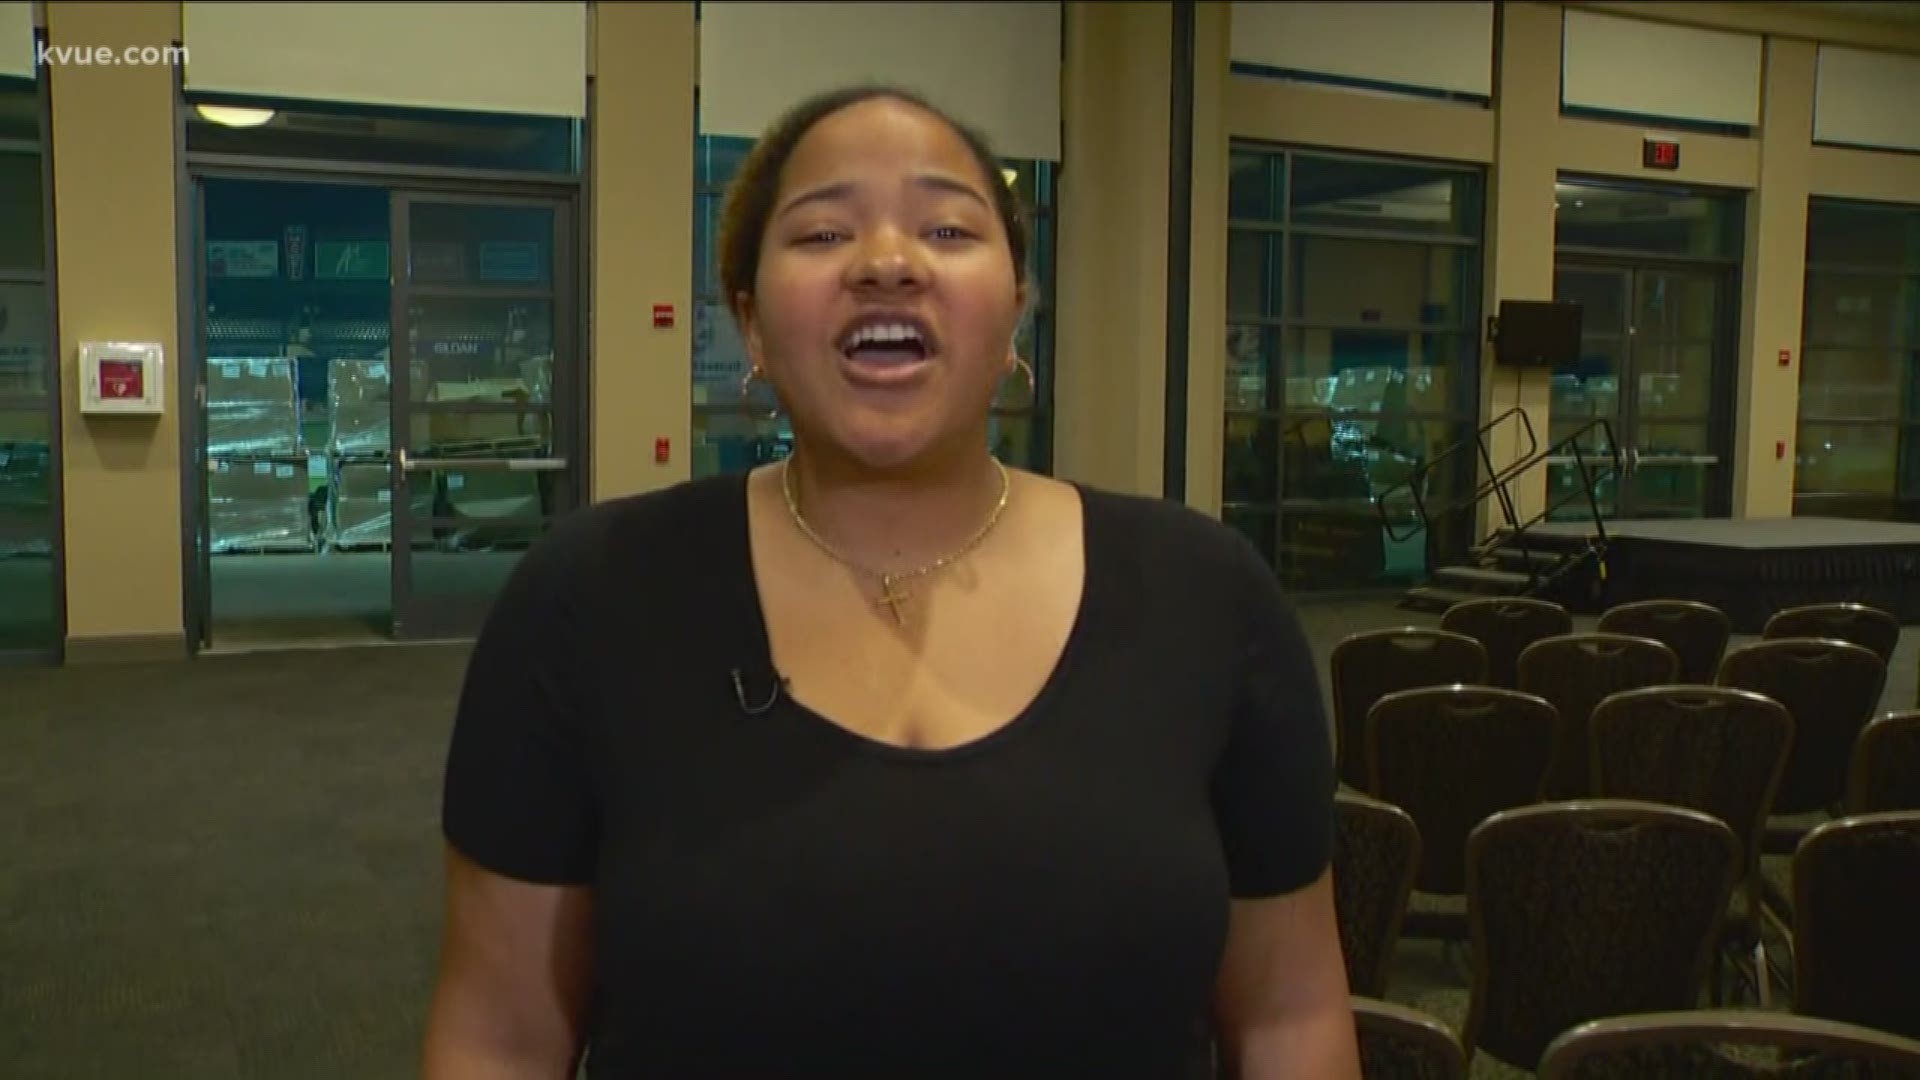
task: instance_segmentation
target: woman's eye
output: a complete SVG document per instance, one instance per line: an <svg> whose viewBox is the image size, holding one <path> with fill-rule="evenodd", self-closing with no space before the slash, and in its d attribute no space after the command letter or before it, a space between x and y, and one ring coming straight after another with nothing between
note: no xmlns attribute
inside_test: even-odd
<svg viewBox="0 0 1920 1080"><path fill-rule="evenodd" d="M940 240L956 240L968 238L971 234L965 229L954 226L943 226L934 228L933 233L934 238Z"/></svg>
<svg viewBox="0 0 1920 1080"><path fill-rule="evenodd" d="M820 229L807 233L801 237L801 242L814 244L823 243L832 243L842 238L842 234L836 230L828 229Z"/></svg>

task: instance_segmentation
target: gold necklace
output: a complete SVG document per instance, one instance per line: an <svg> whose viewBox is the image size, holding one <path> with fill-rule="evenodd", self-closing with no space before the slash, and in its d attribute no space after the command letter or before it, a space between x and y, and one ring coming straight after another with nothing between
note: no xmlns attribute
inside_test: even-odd
<svg viewBox="0 0 1920 1080"><path fill-rule="evenodd" d="M813 543L834 560L861 574L879 579L882 591L875 604L889 606L897 623L904 623L901 606L912 594L897 589L903 582L935 572L958 560L976 548L998 522L1009 501L1011 483L1009 471L998 459L992 459L1001 476L1001 490L997 503L979 530L958 549L930 563L912 570L895 572L877 571L862 565L843 555L813 530L800 511L791 481L791 458L781 465L782 490L790 515L798 529Z"/></svg>

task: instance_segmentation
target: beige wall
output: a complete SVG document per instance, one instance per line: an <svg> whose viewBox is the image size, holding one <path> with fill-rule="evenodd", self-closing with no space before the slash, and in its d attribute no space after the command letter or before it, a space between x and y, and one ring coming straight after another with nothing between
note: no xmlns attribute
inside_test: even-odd
<svg viewBox="0 0 1920 1080"><path fill-rule="evenodd" d="M1810 161L1815 47L1811 42L1772 38L1766 48L1762 123L1758 139L1758 183L1748 206L1735 415L1733 509L1735 516L1768 517L1791 516L1792 502ZM1782 367L1777 360L1781 350L1788 350L1796 362Z"/></svg>
<svg viewBox="0 0 1920 1080"><path fill-rule="evenodd" d="M1191 244L1190 266L1186 478L1185 503L1218 517L1222 493L1226 360L1226 249L1229 170L1228 119L1231 13L1226 0L1208 0L1196 6L1194 111L1192 127Z"/></svg>
<svg viewBox="0 0 1920 1080"><path fill-rule="evenodd" d="M102 651L183 651L181 522L178 371L175 170L172 115L172 71L165 66L71 66L50 72L59 338L62 387L64 496L69 655L79 660ZM82 417L77 410L72 361L82 341L114 339L160 342L167 361L165 415L154 417ZM179 8L167 3L59 3L47 5L47 32L52 46L166 46L178 38Z"/></svg>
<svg viewBox="0 0 1920 1080"><path fill-rule="evenodd" d="M1058 250L1054 474L1061 477L1126 492L1155 495L1162 492L1164 434L1171 8L1165 3L1113 4L1076 0L1067 6L1063 113L1064 139Z"/></svg>
<svg viewBox="0 0 1920 1080"><path fill-rule="evenodd" d="M590 490L595 501L665 487L690 476L694 84L698 50L692 3L599 4L592 25L595 80L592 177L591 404ZM654 329L651 310L655 303L671 303L677 316L672 329ZM655 442L670 439L670 460L656 462Z"/></svg>

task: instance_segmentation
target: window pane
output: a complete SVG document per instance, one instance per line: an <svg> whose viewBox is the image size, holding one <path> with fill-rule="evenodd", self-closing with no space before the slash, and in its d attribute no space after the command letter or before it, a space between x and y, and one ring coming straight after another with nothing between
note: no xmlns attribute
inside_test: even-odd
<svg viewBox="0 0 1920 1080"><path fill-rule="evenodd" d="M1228 416L1224 424L1223 501L1229 504L1275 505L1279 496L1279 456L1283 423L1276 418Z"/></svg>
<svg viewBox="0 0 1920 1080"><path fill-rule="evenodd" d="M1718 315L1717 284L1714 276L1680 271L1643 270L1636 275L1637 292L1633 330L1640 340L1655 339L1707 341L1715 336Z"/></svg>
<svg viewBox="0 0 1920 1080"><path fill-rule="evenodd" d="M1288 317L1312 324L1361 327L1372 325L1471 328L1475 322L1474 301L1477 249L1406 242L1306 236L1296 236L1293 241L1293 270Z"/></svg>
<svg viewBox="0 0 1920 1080"><path fill-rule="evenodd" d="M1280 233L1235 230L1229 233L1227 283L1229 316L1277 317L1281 315L1280 275L1282 243Z"/></svg>
<svg viewBox="0 0 1920 1080"><path fill-rule="evenodd" d="M767 419L764 413L715 410L695 412L692 418L693 459L692 472L695 478L746 471L756 466L785 458L792 448L791 428L785 418Z"/></svg>
<svg viewBox="0 0 1920 1080"><path fill-rule="evenodd" d="M414 401L477 401L522 403L551 401L554 374L553 304L547 300L453 299L421 296L415 299L411 331L414 364L409 394Z"/></svg>
<svg viewBox="0 0 1920 1080"><path fill-rule="evenodd" d="M491 287L515 289L550 289L554 281L555 214L551 208L430 202L417 202L411 206L408 279L416 284ZM317 257L324 249L324 244L316 244ZM329 277L323 268L316 276Z"/></svg>
<svg viewBox="0 0 1920 1080"><path fill-rule="evenodd" d="M1816 418L1899 418L1905 382L1920 382L1910 373L1913 365L1920 362L1920 355L1889 350L1807 348L1804 354L1801 376L1799 411L1802 416Z"/></svg>
<svg viewBox="0 0 1920 1080"><path fill-rule="evenodd" d="M0 282L0 396L37 396L52 393L51 374L47 356L47 310L45 285L37 282Z"/></svg>
<svg viewBox="0 0 1920 1080"><path fill-rule="evenodd" d="M1563 421L1572 422L1568 430L1594 417L1616 417L1619 411L1619 392L1624 344L1616 340L1583 338L1580 357L1574 365L1556 368L1550 382L1550 415L1557 433ZM1556 434L1552 439L1557 442L1563 436Z"/></svg>
<svg viewBox="0 0 1920 1080"><path fill-rule="evenodd" d="M1795 493L1816 494L1837 493L1891 495L1896 489L1899 430L1895 425L1859 425L1806 422L1799 425L1795 480Z"/></svg>
<svg viewBox="0 0 1920 1080"><path fill-rule="evenodd" d="M0 152L0 206L5 208L4 216L0 216L0 267L15 270L43 270L45 265L45 239L43 228L42 158L37 152Z"/></svg>
<svg viewBox="0 0 1920 1080"><path fill-rule="evenodd" d="M1279 222L1282 218L1283 156L1247 151L1233 151L1230 161L1229 215L1231 219Z"/></svg>
<svg viewBox="0 0 1920 1080"><path fill-rule="evenodd" d="M49 533L11 533L0 527L0 651L51 648L55 643L55 619L58 601Z"/></svg>
<svg viewBox="0 0 1920 1080"><path fill-rule="evenodd" d="M1470 173L1378 160L1331 158L1300 154L1293 159L1292 224L1348 228L1423 235L1478 236L1482 228L1478 178Z"/></svg>
<svg viewBox="0 0 1920 1080"><path fill-rule="evenodd" d="M1708 344L1665 345L1642 341L1636 347L1637 409L1641 418L1677 417L1700 418L1710 414L1712 398L1712 346Z"/></svg>
<svg viewBox="0 0 1920 1080"><path fill-rule="evenodd" d="M0 533L51 529L53 465L50 416L46 409L0 410Z"/></svg>
<svg viewBox="0 0 1920 1080"><path fill-rule="evenodd" d="M696 302L694 306L692 400L696 407L714 405L733 406L741 401L741 383L751 368L744 344L731 313L718 302ZM763 411L770 411L775 403L771 389L758 380L750 389L753 400L750 405Z"/></svg>
<svg viewBox="0 0 1920 1080"><path fill-rule="evenodd" d="M696 141L695 175L697 184L704 188L723 188L737 173L740 166L753 147L755 139L735 136L697 136Z"/></svg>
<svg viewBox="0 0 1920 1080"><path fill-rule="evenodd" d="M1265 327L1230 324L1227 330L1227 369L1225 381L1225 407L1230 410L1255 410L1278 411L1285 406L1274 374L1277 367L1280 331Z"/></svg>
<svg viewBox="0 0 1920 1080"><path fill-rule="evenodd" d="M989 447L995 457L1010 467L1030 468L1033 460L1033 423L1030 416L1000 414L996 413L989 418Z"/></svg>
<svg viewBox="0 0 1920 1080"><path fill-rule="evenodd" d="M1286 431L1281 557L1284 574L1294 588L1310 590L1367 587L1425 576L1427 536L1418 528L1412 481L1414 472L1471 431L1466 425L1450 421L1419 421L1386 416L1370 420L1295 418ZM1430 510L1442 510L1460 492L1470 458L1461 457L1462 470L1443 469L1426 477L1419 490ZM1395 527L1389 536L1381 520L1382 508Z"/></svg>
<svg viewBox="0 0 1920 1080"><path fill-rule="evenodd" d="M1555 300L1576 302L1582 305L1581 329L1584 333L1622 335L1626 333L1628 274L1619 271L1572 268L1557 268L1555 274Z"/></svg>
<svg viewBox="0 0 1920 1080"><path fill-rule="evenodd" d="M1809 204L1807 260L1811 263L1825 263L1920 271L1920 209L1815 198Z"/></svg>
<svg viewBox="0 0 1920 1080"><path fill-rule="evenodd" d="M723 202L719 196L702 194L695 197L694 223L694 242L695 264L694 291L695 299L719 299L721 294L720 273L721 256L718 247L718 224Z"/></svg>
<svg viewBox="0 0 1920 1080"><path fill-rule="evenodd" d="M1459 407L1458 388L1469 384L1462 364L1470 357L1473 343L1464 336L1387 331L1304 329L1285 332L1286 405L1290 409L1318 408L1364 412L1449 412Z"/></svg>
<svg viewBox="0 0 1920 1080"><path fill-rule="evenodd" d="M1744 241L1742 198L1712 192L1571 181L1556 183L1555 245L1721 258L1738 258Z"/></svg>
<svg viewBox="0 0 1920 1080"><path fill-rule="evenodd" d="M1809 346L1881 345L1920 342L1920 279L1814 270L1807 275L1804 335Z"/></svg>

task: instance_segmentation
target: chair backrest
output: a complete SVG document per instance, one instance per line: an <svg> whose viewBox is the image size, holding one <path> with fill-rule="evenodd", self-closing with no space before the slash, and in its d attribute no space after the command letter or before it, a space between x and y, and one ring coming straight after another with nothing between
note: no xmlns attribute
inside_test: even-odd
<svg viewBox="0 0 1920 1080"><path fill-rule="evenodd" d="M1347 637L1335 645L1330 657L1330 679L1338 743L1336 755L1340 780L1355 788L1365 787L1364 723L1368 712L1378 698L1399 690L1437 685L1485 683L1487 664L1485 649L1471 637L1449 631L1417 627L1403 627L1364 632Z"/></svg>
<svg viewBox="0 0 1920 1080"><path fill-rule="evenodd" d="M1770 617L1762 631L1762 639L1795 638L1822 638L1840 640L1859 645L1874 653L1884 663L1889 663L1900 633L1900 622L1889 612L1863 604L1847 602L1804 605L1780 610Z"/></svg>
<svg viewBox="0 0 1920 1080"><path fill-rule="evenodd" d="M1856 738L1849 771L1846 810L1851 814L1920 809L1920 710L1886 715L1870 721Z"/></svg>
<svg viewBox="0 0 1920 1080"><path fill-rule="evenodd" d="M1363 1080L1463 1080L1466 1075L1465 1053L1453 1032L1436 1018L1402 1005L1357 995L1352 1003L1361 1061Z"/></svg>
<svg viewBox="0 0 1920 1080"><path fill-rule="evenodd" d="M1886 675L1885 663L1863 646L1832 639L1787 638L1761 641L1730 650L1722 665L1718 684L1759 693L1784 704L1794 721L1794 738L1786 769L1774 800L1774 813L1796 813L1831 808L1844 797L1851 755L1857 736L1877 710Z"/></svg>
<svg viewBox="0 0 1920 1080"><path fill-rule="evenodd" d="M1914 904L1920 897L1920 810L1843 817L1817 826L1802 840L1793 857L1794 1012L1858 1024L1920 1039L1920 935L1914 931Z"/></svg>
<svg viewBox="0 0 1920 1080"><path fill-rule="evenodd" d="M1858 1080L1865 1078L1920 1078L1920 1042L1853 1024L1749 1009L1725 1009L1661 1013L1605 1019L1580 1025L1557 1037L1542 1059L1539 1080L1620 1080L1647 1077L1683 1077L1693 1080Z"/></svg>
<svg viewBox="0 0 1920 1080"><path fill-rule="evenodd" d="M1335 832L1332 861L1337 922L1351 993L1375 997L1385 997L1388 973L1420 859L1421 839L1416 823L1403 809L1343 790L1336 795Z"/></svg>
<svg viewBox="0 0 1920 1080"><path fill-rule="evenodd" d="M1572 618L1564 607L1551 601L1520 597L1489 597L1456 602L1442 614L1441 629L1462 633L1479 641L1488 654L1487 684L1512 689L1517 686L1517 664L1520 653L1529 645L1544 638L1572 633Z"/></svg>
<svg viewBox="0 0 1920 1080"><path fill-rule="evenodd" d="M1576 1024L1612 1016L1686 1009L1696 1004L1741 865L1740 843L1725 823L1698 811L1637 801L1594 800L1541 804L1498 813L1476 828L1468 844L1468 904L1473 946L1473 982L1464 1042L1470 1055L1482 1050L1511 1066L1531 1071L1552 1039Z"/></svg>
<svg viewBox="0 0 1920 1080"><path fill-rule="evenodd" d="M1596 707L1590 721L1593 793L1598 797L1641 800L1685 807L1711 814L1731 827L1743 842L1749 871L1757 870L1760 838L1792 744L1792 717L1779 702L1747 691L1720 687L1681 685L1632 690L1609 696Z"/></svg>
<svg viewBox="0 0 1920 1080"><path fill-rule="evenodd" d="M1674 651L1679 661L1678 682L1710 685L1715 678L1731 637L1731 620L1720 608L1697 601L1668 599L1654 599L1624 603L1610 608L1599 617L1597 631L1649 638L1662 642Z"/></svg>
<svg viewBox="0 0 1920 1080"><path fill-rule="evenodd" d="M1538 802L1563 728L1558 711L1539 696L1499 688L1455 686L1398 691L1376 701L1367 721L1368 791L1407 812L1420 830L1423 851L1416 883L1421 891L1449 895L1464 894L1466 841L1473 828L1494 812Z"/></svg>
<svg viewBox="0 0 1920 1080"><path fill-rule="evenodd" d="M1672 649L1653 639L1597 632L1564 635L1536 642L1522 653L1519 663L1519 689L1545 698L1560 711L1566 736L1559 744L1544 796L1556 800L1589 794L1588 725L1592 710L1604 698L1619 691L1676 682L1679 661Z"/></svg>

